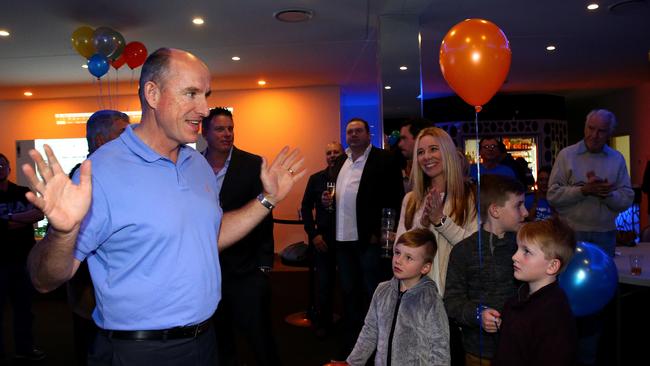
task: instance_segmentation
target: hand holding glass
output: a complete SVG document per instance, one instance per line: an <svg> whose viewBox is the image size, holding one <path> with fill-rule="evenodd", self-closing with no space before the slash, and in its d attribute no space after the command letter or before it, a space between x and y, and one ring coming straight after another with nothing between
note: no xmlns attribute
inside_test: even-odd
<svg viewBox="0 0 650 366"><path fill-rule="evenodd" d="M326 208L328 212L333 212L334 210L334 203L336 188L336 183L334 182L327 182L326 185L326 189L329 194L331 200L329 206Z"/></svg>

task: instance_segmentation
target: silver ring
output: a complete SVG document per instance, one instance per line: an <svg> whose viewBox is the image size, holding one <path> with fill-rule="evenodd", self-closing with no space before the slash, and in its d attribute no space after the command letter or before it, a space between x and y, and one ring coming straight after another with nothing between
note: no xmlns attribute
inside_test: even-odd
<svg viewBox="0 0 650 366"><path fill-rule="evenodd" d="M295 174L293 173L295 173L293 169L289 168L287 169L290 174L293 175Z"/></svg>

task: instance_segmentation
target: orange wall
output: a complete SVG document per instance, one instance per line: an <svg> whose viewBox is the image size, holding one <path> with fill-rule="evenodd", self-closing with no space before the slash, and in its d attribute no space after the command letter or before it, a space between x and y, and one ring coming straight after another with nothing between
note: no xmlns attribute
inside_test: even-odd
<svg viewBox="0 0 650 366"><path fill-rule="evenodd" d="M284 145L300 148L305 158L305 164L308 174L296 186L287 199L278 206L274 212L275 218L296 219L308 175L324 168L324 150L326 143L339 138L340 99L339 87L306 87L300 88L266 89L234 91L214 91L210 99L210 105L234 107L235 143L238 147L265 157L271 160ZM22 101L0 101L0 152L6 154L15 169L15 141L39 138L55 138L84 137L86 125L55 125L54 113L91 112L105 107L94 97L68 98ZM275 225L276 252L294 242L305 240L305 235L301 225ZM116 108L138 110L139 105L135 95L122 97ZM12 172L11 179L15 181L15 171Z"/></svg>

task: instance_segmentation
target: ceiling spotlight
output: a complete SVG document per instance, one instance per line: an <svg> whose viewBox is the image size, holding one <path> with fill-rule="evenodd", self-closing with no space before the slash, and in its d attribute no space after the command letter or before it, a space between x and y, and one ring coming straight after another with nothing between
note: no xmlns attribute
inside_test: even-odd
<svg viewBox="0 0 650 366"><path fill-rule="evenodd" d="M400 66L399 69L403 71L407 70L409 68L406 66Z"/></svg>
<svg viewBox="0 0 650 366"><path fill-rule="evenodd" d="M599 4L595 3L591 3L587 5L587 9L591 11L597 10L599 8Z"/></svg>
<svg viewBox="0 0 650 366"><path fill-rule="evenodd" d="M238 56L233 56L231 59L234 61L238 61L242 59Z"/></svg>
<svg viewBox="0 0 650 366"><path fill-rule="evenodd" d="M88 69L88 65L86 64L82 64L81 67L85 69Z"/></svg>
<svg viewBox="0 0 650 366"><path fill-rule="evenodd" d="M4 37L8 37L10 34L7 30L1 29L0 32L0 36Z"/></svg>
<svg viewBox="0 0 650 366"><path fill-rule="evenodd" d="M388 90L392 89L392 87L388 85L387 85L383 87L385 88L384 89Z"/></svg>
<svg viewBox="0 0 650 366"><path fill-rule="evenodd" d="M256 83L258 83L258 85L263 86L267 84L268 83L264 80L260 80Z"/></svg>
<svg viewBox="0 0 650 366"><path fill-rule="evenodd" d="M275 12L273 15L276 19L283 22L294 23L303 22L308 20L313 17L313 11L306 9L286 9Z"/></svg>
<svg viewBox="0 0 650 366"><path fill-rule="evenodd" d="M24 94L24 96L29 97L33 96L33 93L30 91L26 91L22 94Z"/></svg>
<svg viewBox="0 0 650 366"><path fill-rule="evenodd" d="M546 48L547 51L554 51L556 50L556 46L552 45L548 45Z"/></svg>
<svg viewBox="0 0 650 366"><path fill-rule="evenodd" d="M198 25L203 25L204 23L204 22L203 18L197 17L196 17L192 20L193 24Z"/></svg>

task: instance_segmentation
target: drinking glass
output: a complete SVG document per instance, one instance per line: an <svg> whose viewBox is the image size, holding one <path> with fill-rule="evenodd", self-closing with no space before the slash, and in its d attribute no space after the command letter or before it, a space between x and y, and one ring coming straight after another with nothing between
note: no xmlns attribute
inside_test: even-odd
<svg viewBox="0 0 650 366"><path fill-rule="evenodd" d="M334 203L336 188L336 183L334 182L327 182L326 185L327 193L328 191L331 198L331 202L329 206L325 209L329 212L334 212Z"/></svg>
<svg viewBox="0 0 650 366"><path fill-rule="evenodd" d="M381 232L382 258L391 258L393 253L393 243L395 239L396 223L396 211L391 208L382 208L381 228Z"/></svg>

